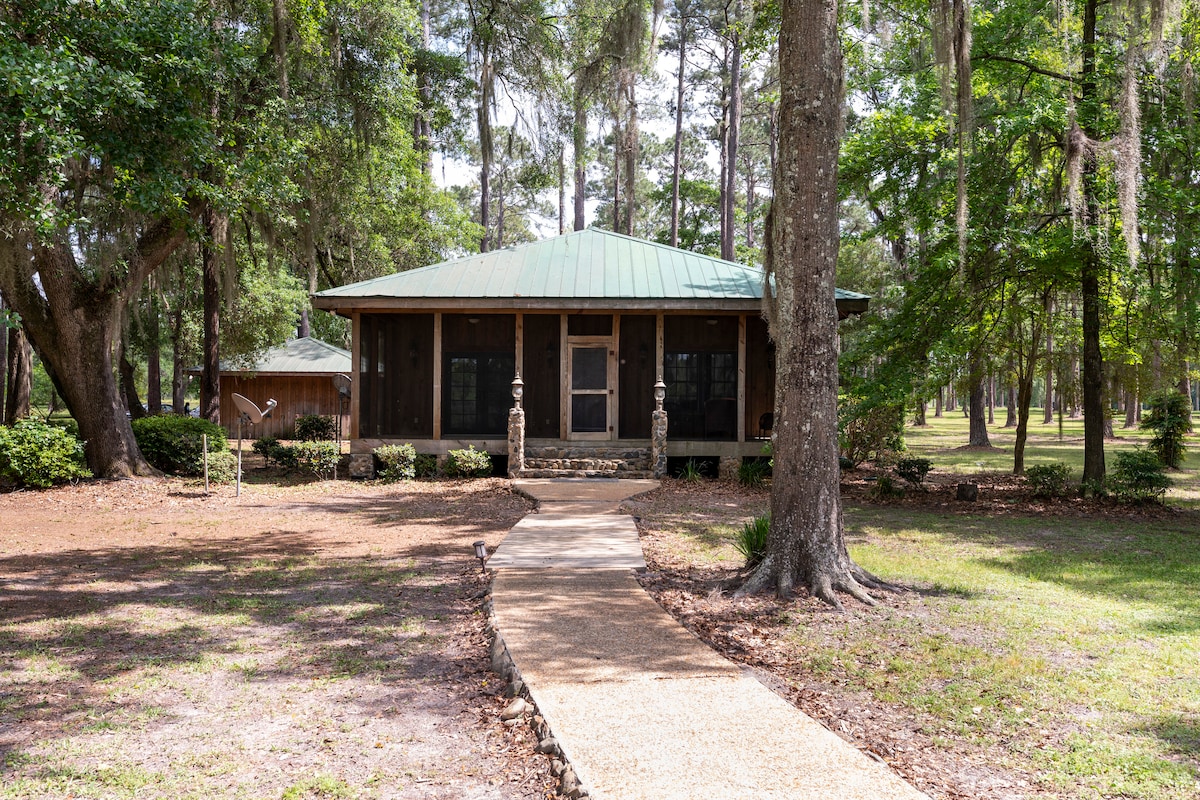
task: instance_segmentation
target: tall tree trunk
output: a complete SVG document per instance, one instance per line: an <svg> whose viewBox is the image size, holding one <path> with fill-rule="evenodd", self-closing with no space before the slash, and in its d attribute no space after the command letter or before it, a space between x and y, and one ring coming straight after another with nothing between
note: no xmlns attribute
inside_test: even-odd
<svg viewBox="0 0 1200 800"><path fill-rule="evenodd" d="M485 49L481 57L480 96L477 111L477 119L481 156L480 179L480 223L483 230L480 246L480 252L487 252L491 249L490 226L490 179L494 154L494 147L490 114L493 88L492 65Z"/></svg>
<svg viewBox="0 0 1200 800"><path fill-rule="evenodd" d="M20 327L9 329L7 336L7 348L6 383L4 411L4 424L11 426L18 420L29 416L31 411L32 379L32 347L24 330Z"/></svg>
<svg viewBox="0 0 1200 800"><path fill-rule="evenodd" d="M128 359L126 343L122 342L119 346L118 372L120 389L123 395L125 407L129 414L131 419L139 419L146 416L146 410L138 397L136 379L134 367Z"/></svg>
<svg viewBox="0 0 1200 800"><path fill-rule="evenodd" d="M214 423L220 424L220 367L219 340L222 280L220 248L227 239L228 216L223 212L208 207L203 214L205 239L201 247L203 302L204 307L203 356L200 395L200 416Z"/></svg>
<svg viewBox="0 0 1200 800"><path fill-rule="evenodd" d="M995 421L994 413L995 405L996 386L994 373L989 372L987 379L987 425L994 425Z"/></svg>
<svg viewBox="0 0 1200 800"><path fill-rule="evenodd" d="M742 111L742 52L740 31L739 27L743 14L742 0L735 0L730 47L729 92L729 105L726 153L724 159L726 166L722 191L721 258L731 261L736 259L735 241L736 237L735 215L737 186L737 162Z"/></svg>
<svg viewBox="0 0 1200 800"><path fill-rule="evenodd" d="M574 231L583 231L586 226L585 206L586 192L586 149L587 113L583 91L577 78L574 89L573 110L574 116L572 130L573 141L574 185Z"/></svg>
<svg viewBox="0 0 1200 800"><path fill-rule="evenodd" d="M183 315L182 304L178 304L171 315L170 332L172 347L172 403L176 413L183 413L187 386L187 379L181 345L183 334Z"/></svg>
<svg viewBox="0 0 1200 800"><path fill-rule="evenodd" d="M149 413L156 415L162 413L161 368L161 329L159 304L152 291L148 300L145 332L147 343L147 406Z"/></svg>
<svg viewBox="0 0 1200 800"><path fill-rule="evenodd" d="M565 223L565 182L566 178L564 146L560 143L558 155L558 232L560 236L566 232Z"/></svg>
<svg viewBox="0 0 1200 800"><path fill-rule="evenodd" d="M986 421L986 409L985 368L981 355L977 352L972 359L970 375L969 396L967 411L969 420L969 438L968 445L974 447L991 447Z"/></svg>
<svg viewBox="0 0 1200 800"><path fill-rule="evenodd" d="M1082 388L1084 425L1083 486L1086 494L1103 485L1106 473L1104 451L1103 363L1100 342L1101 331L1100 310L1100 282L1102 263L1094 231L1082 237L1081 272L1082 324L1083 351L1082 356ZM1098 0L1085 0L1082 34L1080 95L1081 125L1084 134L1093 140L1099 139L1097 128L1100 113L1096 92L1096 29ZM1088 225L1100 224L1096 160L1086 157L1082 177L1084 198L1088 208Z"/></svg>
<svg viewBox="0 0 1200 800"><path fill-rule="evenodd" d="M628 115L624 127L624 190L625 208L623 233L633 236L636 205L637 164L639 151L638 111L636 93L636 73L631 69L624 71L627 75L625 91Z"/></svg>
<svg viewBox="0 0 1200 800"><path fill-rule="evenodd" d="M837 430L838 346L837 317L833 295L839 241L837 175L842 89L842 74L837 4L831 0L782 0L780 40L780 147L766 265L775 273L777 293L771 325L776 344L775 473L771 498L771 524L766 557L742 589L743 593L773 587L777 596L787 599L798 582L814 595L840 608L837 591L846 591L866 602L874 602L863 587L875 585L875 579L852 563L845 546L839 480Z"/></svg>
<svg viewBox="0 0 1200 800"><path fill-rule="evenodd" d="M670 245L677 248L679 243L681 163L682 152L685 88L685 70L690 28L682 12L678 32L679 39L677 52L678 64L676 92L675 135L673 151L672 185L670 227Z"/></svg>
<svg viewBox="0 0 1200 800"><path fill-rule="evenodd" d="M923 398L919 398L915 406L914 423L914 427L923 427L927 426L926 413L926 402Z"/></svg>
<svg viewBox="0 0 1200 800"><path fill-rule="evenodd" d="M1003 428L1013 428L1017 423L1017 389L1013 382L1015 375L1010 371L1009 385L1006 388L1006 418Z"/></svg>
<svg viewBox="0 0 1200 800"><path fill-rule="evenodd" d="M2 294L0 294L0 421L2 421L5 407L5 399L7 395L7 379L8 345L9 337L6 322L7 318L6 311L7 307Z"/></svg>
<svg viewBox="0 0 1200 800"><path fill-rule="evenodd" d="M941 418L943 415L943 402L944 388L939 386L935 404L935 412L934 414L935 418Z"/></svg>
<svg viewBox="0 0 1200 800"><path fill-rule="evenodd" d="M417 77L418 96L419 100L417 112L414 116L414 147L423 155L422 170L428 176L432 175L432 129L433 83L428 68L420 68ZM428 54L431 48L431 22L430 0L421 0L419 14L421 37L421 49Z"/></svg>
<svg viewBox="0 0 1200 800"><path fill-rule="evenodd" d="M1043 424L1052 424L1054 420L1054 397L1053 340L1052 328L1053 302L1049 300L1046 307L1047 318L1046 347L1046 364L1044 373L1045 385L1045 394L1043 420Z"/></svg>

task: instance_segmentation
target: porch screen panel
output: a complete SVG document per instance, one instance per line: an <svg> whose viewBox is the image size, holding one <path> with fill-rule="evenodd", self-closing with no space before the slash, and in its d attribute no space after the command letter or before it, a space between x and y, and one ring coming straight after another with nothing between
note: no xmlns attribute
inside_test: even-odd
<svg viewBox="0 0 1200 800"><path fill-rule="evenodd" d="M646 439L650 437L651 415L654 409L653 386L656 379L656 321L654 316L623 314L620 319L620 348L618 372L618 411L619 437L629 439Z"/></svg>
<svg viewBox="0 0 1200 800"><path fill-rule="evenodd" d="M667 316L664 320L664 381L667 386L665 404L672 438L707 440L734 440L737 432L737 318L733 316Z"/></svg>
<svg viewBox="0 0 1200 800"><path fill-rule="evenodd" d="M452 435L504 436L507 432L508 411L512 403L511 383L515 374L515 356L511 353L447 353L444 360L443 377L443 431Z"/></svg>
<svg viewBox="0 0 1200 800"><path fill-rule="evenodd" d="M746 352L747 356L746 383L746 416L745 423L747 438L758 438L769 437L773 422L775 389L774 360L774 344L770 342L766 321L756 315L748 315L746 329L747 335Z"/></svg>
<svg viewBox="0 0 1200 800"><path fill-rule="evenodd" d="M525 385L523 403L526 413L527 436L531 438L558 438L560 430L560 400L561 390L560 363L560 317L556 314L525 314L523 326L524 338L522 375Z"/></svg>
<svg viewBox="0 0 1200 800"><path fill-rule="evenodd" d="M361 324L360 357L358 380L361 436L379 438L427 438L432 436L433 318L431 314L374 314L363 316Z"/></svg>
<svg viewBox="0 0 1200 800"><path fill-rule="evenodd" d="M515 352L515 316L511 314L444 314L443 319L443 349L442 426L444 434L501 437L507 434L507 413L512 404L511 385L516 373Z"/></svg>

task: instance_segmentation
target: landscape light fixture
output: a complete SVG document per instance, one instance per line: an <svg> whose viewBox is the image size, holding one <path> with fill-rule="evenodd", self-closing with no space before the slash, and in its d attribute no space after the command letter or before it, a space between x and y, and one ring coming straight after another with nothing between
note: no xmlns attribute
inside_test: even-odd
<svg viewBox="0 0 1200 800"><path fill-rule="evenodd" d="M511 391L515 404L515 408L520 408L524 389L523 390L524 384L518 371L511 385L512 387Z"/></svg>
<svg viewBox="0 0 1200 800"><path fill-rule="evenodd" d="M483 540L478 540L473 543L475 557L480 560L481 568L481 572L486 572L486 560L488 555L487 551L486 542Z"/></svg>

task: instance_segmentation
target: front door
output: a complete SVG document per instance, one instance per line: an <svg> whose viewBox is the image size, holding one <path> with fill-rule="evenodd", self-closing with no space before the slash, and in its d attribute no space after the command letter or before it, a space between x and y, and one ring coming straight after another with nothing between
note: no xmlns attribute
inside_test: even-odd
<svg viewBox="0 0 1200 800"><path fill-rule="evenodd" d="M569 379L568 430L570 439L611 439L612 399L614 395L611 375L614 355L611 342L603 341L569 342Z"/></svg>

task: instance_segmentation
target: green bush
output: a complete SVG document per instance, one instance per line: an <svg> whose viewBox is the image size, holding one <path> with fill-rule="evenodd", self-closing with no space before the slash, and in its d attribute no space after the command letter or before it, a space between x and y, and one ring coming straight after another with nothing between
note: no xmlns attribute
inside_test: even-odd
<svg viewBox="0 0 1200 800"><path fill-rule="evenodd" d="M78 439L80 438L78 422L72 417L68 416L52 416L45 420L46 424L63 429L74 438Z"/></svg>
<svg viewBox="0 0 1200 800"><path fill-rule="evenodd" d="M840 453L855 466L871 458L878 460L890 452L899 452L905 449L903 437L904 415L904 402L887 402L846 394L839 396L838 430Z"/></svg>
<svg viewBox="0 0 1200 800"><path fill-rule="evenodd" d="M17 421L12 427L0 426L0 476L21 486L44 488L79 478L92 477L86 466L82 442L62 428L29 418Z"/></svg>
<svg viewBox="0 0 1200 800"><path fill-rule="evenodd" d="M450 450L447 455L445 470L447 476L453 478L464 478L487 477L492 474L492 464L489 454L485 451L476 451L472 445L465 450Z"/></svg>
<svg viewBox="0 0 1200 800"><path fill-rule="evenodd" d="M903 458L898 461L894 469L897 474L911 486L918 487L922 485L924 480L932 467L932 462L925 458Z"/></svg>
<svg viewBox="0 0 1200 800"><path fill-rule="evenodd" d="M221 451L209 453L209 481L215 483L229 483L235 481L237 466L237 456L231 451L227 449Z"/></svg>
<svg viewBox="0 0 1200 800"><path fill-rule="evenodd" d="M905 496L905 491L903 487L896 486L890 475L884 474L879 476L876 482L875 492L876 497L880 499L901 498Z"/></svg>
<svg viewBox="0 0 1200 800"><path fill-rule="evenodd" d="M374 449L373 454L379 467L377 471L378 477L385 482L394 482L404 480L410 480L416 477L416 466L417 454L413 445L409 444L401 445L385 445Z"/></svg>
<svg viewBox="0 0 1200 800"><path fill-rule="evenodd" d="M336 425L333 416L311 415L299 415L295 423L295 431L296 439L303 441L330 441L334 439L336 434Z"/></svg>
<svg viewBox="0 0 1200 800"><path fill-rule="evenodd" d="M145 417L132 421L132 428L139 447L150 464L166 473L190 476L203 476L203 435L207 433L210 458L210 479L212 475L212 454L230 451L223 429L205 419L171 415Z"/></svg>
<svg viewBox="0 0 1200 800"><path fill-rule="evenodd" d="M751 521L744 524L734 541L734 548L744 557L746 568L752 568L756 566L765 558L770 526L770 515L763 515L755 518Z"/></svg>
<svg viewBox="0 0 1200 800"><path fill-rule="evenodd" d="M418 454L414 462L414 467L415 477L420 478L430 478L437 477L439 473L439 468L437 456L430 454Z"/></svg>
<svg viewBox="0 0 1200 800"><path fill-rule="evenodd" d="M278 451L281 446L279 440L273 436L264 436L254 441L252 445L252 450L263 457L268 466L272 460L277 460Z"/></svg>
<svg viewBox="0 0 1200 800"><path fill-rule="evenodd" d="M742 461L738 468L737 477L740 484L752 488L762 487L770 476L772 468L769 462L761 460Z"/></svg>
<svg viewBox="0 0 1200 800"><path fill-rule="evenodd" d="M1165 472L1165 467L1154 452L1140 449L1120 451L1115 454L1115 465L1108 482L1108 489L1118 501L1123 503L1160 502L1172 482Z"/></svg>
<svg viewBox="0 0 1200 800"><path fill-rule="evenodd" d="M1188 397L1175 391L1166 390L1152 395L1148 401L1149 411L1143 418L1141 427L1152 430L1154 434L1148 446L1165 466L1178 470L1181 465L1185 448L1184 439L1191 426L1191 405Z"/></svg>
<svg viewBox="0 0 1200 800"><path fill-rule="evenodd" d="M1060 462L1052 464L1037 465L1029 467L1025 472L1026 479L1032 489L1035 496L1048 498L1065 496L1071 471L1067 464Z"/></svg>
<svg viewBox="0 0 1200 800"><path fill-rule="evenodd" d="M289 448L294 459L295 467L310 473L323 480L332 478L340 459L340 449L335 442L321 441L306 441L297 443Z"/></svg>

